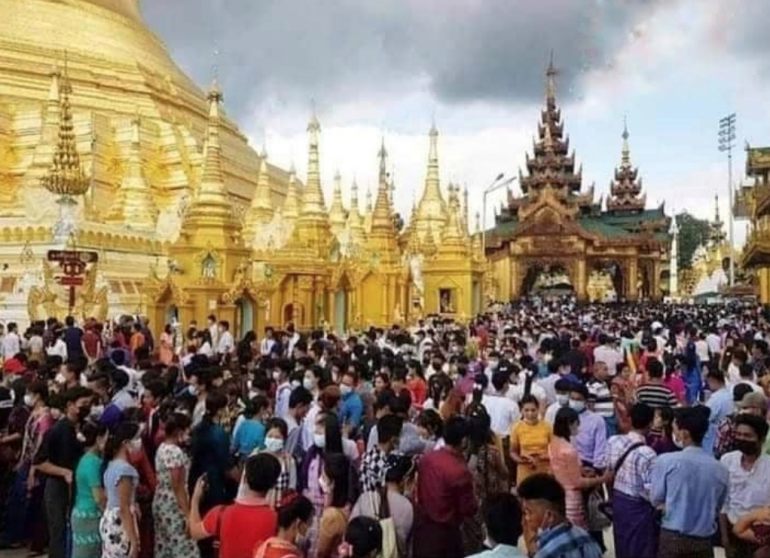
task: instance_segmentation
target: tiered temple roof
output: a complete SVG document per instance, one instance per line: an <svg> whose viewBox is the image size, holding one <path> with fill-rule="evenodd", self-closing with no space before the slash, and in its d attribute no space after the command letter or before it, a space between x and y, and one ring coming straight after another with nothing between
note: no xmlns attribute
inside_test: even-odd
<svg viewBox="0 0 770 558"><path fill-rule="evenodd" d="M638 169L632 166L628 141L629 135L628 129L626 125L622 135L623 141L621 164L615 170L614 180L610 182L610 197L607 202L607 209L612 212L638 212L643 210L646 204L646 196L642 194L642 181L638 174Z"/></svg>

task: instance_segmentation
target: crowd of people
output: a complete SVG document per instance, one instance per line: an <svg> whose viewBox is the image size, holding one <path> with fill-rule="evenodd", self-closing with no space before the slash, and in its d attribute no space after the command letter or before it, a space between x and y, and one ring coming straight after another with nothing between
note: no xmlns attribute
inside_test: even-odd
<svg viewBox="0 0 770 558"><path fill-rule="evenodd" d="M410 326L338 334L322 329L299 332L292 326L234 337L227 322L209 315L206 326L167 324L157 337L144 317L126 317L107 323L47 320L21 331L11 322L0 331L0 549L28 548L30 556L48 553L51 558L338 558L464 558L598 558L605 554L611 536L616 558L711 557L721 545L729 558L770 557L770 445L768 439L770 325L760 307L635 304L581 305L570 299L532 300L492 307L466 324L435 315Z"/></svg>

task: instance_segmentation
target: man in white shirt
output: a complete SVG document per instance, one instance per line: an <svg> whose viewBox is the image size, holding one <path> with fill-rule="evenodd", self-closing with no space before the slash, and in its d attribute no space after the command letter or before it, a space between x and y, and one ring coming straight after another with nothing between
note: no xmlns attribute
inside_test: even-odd
<svg viewBox="0 0 770 558"><path fill-rule="evenodd" d="M260 352L261 356L268 356L271 352L277 341L274 338L274 331L272 327L267 327L265 330L265 336L260 345Z"/></svg>
<svg viewBox="0 0 770 558"><path fill-rule="evenodd" d="M600 335L600 345L594 349L594 362L603 362L606 364L608 371L610 377L614 377L617 373L617 365L623 361L623 355L614 345L614 340L605 334Z"/></svg>
<svg viewBox="0 0 770 558"><path fill-rule="evenodd" d="M716 331L712 329L706 336L706 342L708 346L710 354L716 357L716 356L721 354L722 350L722 341L720 335Z"/></svg>
<svg viewBox="0 0 770 558"><path fill-rule="evenodd" d="M552 425L554 424L556 415L559 410L568 406L569 402L570 381L561 377L554 384L556 396L555 402L548 406L544 418L546 422Z"/></svg>
<svg viewBox="0 0 770 558"><path fill-rule="evenodd" d="M492 394L483 395L482 402L490 417L490 426L492 431L502 439L508 437L510 433L511 426L520 419L520 412L518 404L510 398L506 396L508 391L509 381L509 374L504 370L497 370L493 373L492 380Z"/></svg>
<svg viewBox="0 0 770 558"><path fill-rule="evenodd" d="M0 346L3 360L9 360L21 351L21 343L20 338L17 332L17 324L14 322L8 322L6 335L2 339L2 343Z"/></svg>
<svg viewBox="0 0 770 558"><path fill-rule="evenodd" d="M738 449L722 456L720 461L728 469L728 494L720 516L720 524L723 544L727 556L752 556L758 546L750 545L735 537L732 528L740 517L755 509L770 505L770 457L761 452L768 430L768 424L764 418L747 414L742 414L735 417L735 435L734 446Z"/></svg>
<svg viewBox="0 0 770 558"><path fill-rule="evenodd" d="M219 337L217 345L217 352L222 359L234 352L235 346L233 337L229 330L229 322L225 320L219 321Z"/></svg>
<svg viewBox="0 0 770 558"><path fill-rule="evenodd" d="M211 347L216 354L218 346L219 340L219 329L216 316L212 314L208 316L208 329L211 339Z"/></svg>

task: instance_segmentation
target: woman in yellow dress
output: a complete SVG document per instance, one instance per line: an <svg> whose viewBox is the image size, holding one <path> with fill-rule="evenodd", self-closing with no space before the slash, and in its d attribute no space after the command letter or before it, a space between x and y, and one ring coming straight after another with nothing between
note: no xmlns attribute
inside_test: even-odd
<svg viewBox="0 0 770 558"><path fill-rule="evenodd" d="M517 465L516 474L516 484L520 483L528 477L537 473L550 473L550 466L548 454L548 448L552 435L551 425L540 419L539 404L536 398L530 394L521 399L520 407L522 418L512 426L510 435L511 457Z"/></svg>

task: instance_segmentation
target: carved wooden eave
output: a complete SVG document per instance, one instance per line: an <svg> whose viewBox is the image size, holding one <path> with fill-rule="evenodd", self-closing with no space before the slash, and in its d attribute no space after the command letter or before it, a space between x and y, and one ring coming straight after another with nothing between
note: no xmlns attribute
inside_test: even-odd
<svg viewBox="0 0 770 558"><path fill-rule="evenodd" d="M754 233L749 239L744 248L741 260L742 266L749 267L755 267L766 266L770 264L770 238Z"/></svg>
<svg viewBox="0 0 770 558"><path fill-rule="evenodd" d="M524 206L519 209L519 218L521 222L520 226L524 225L527 220L538 213L544 208L548 207L558 215L560 220L574 220L578 212L578 208L566 205L558 198L556 193L551 188L547 188L540 192L538 199L532 203Z"/></svg>

